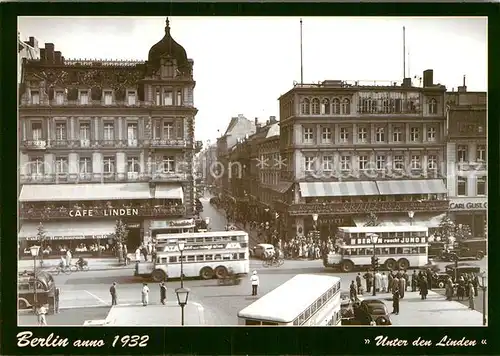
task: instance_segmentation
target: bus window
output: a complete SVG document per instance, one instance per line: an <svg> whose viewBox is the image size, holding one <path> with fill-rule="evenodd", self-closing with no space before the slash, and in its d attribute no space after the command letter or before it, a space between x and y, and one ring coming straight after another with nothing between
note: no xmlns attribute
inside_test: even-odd
<svg viewBox="0 0 500 356"><path fill-rule="evenodd" d="M389 237L389 238L393 238L396 237L396 233L394 232L390 232L388 233Z"/></svg>
<svg viewBox="0 0 500 356"><path fill-rule="evenodd" d="M344 251L344 255L350 256L353 252L352 250L354 249L345 249Z"/></svg>
<svg viewBox="0 0 500 356"><path fill-rule="evenodd" d="M231 241L238 241L238 237L236 236L231 236Z"/></svg>
<svg viewBox="0 0 500 356"><path fill-rule="evenodd" d="M219 242L223 240L222 236L216 236L215 238L214 236L214 241L217 242Z"/></svg>
<svg viewBox="0 0 500 356"><path fill-rule="evenodd" d="M400 238L403 237L403 233L401 232L395 232L395 236Z"/></svg>
<svg viewBox="0 0 500 356"><path fill-rule="evenodd" d="M411 254L411 249L407 247L403 247L405 248L400 248L402 249L402 253L405 254Z"/></svg>
<svg viewBox="0 0 500 356"><path fill-rule="evenodd" d="M242 248L247 248L248 247L248 243L244 242L243 242L240 244Z"/></svg>
<svg viewBox="0 0 500 356"><path fill-rule="evenodd" d="M162 264L166 264L167 262L167 257L162 257L159 259L159 263Z"/></svg>
<svg viewBox="0 0 500 356"><path fill-rule="evenodd" d="M213 242L213 237L205 237L204 240L204 242Z"/></svg>
<svg viewBox="0 0 500 356"><path fill-rule="evenodd" d="M204 256L202 255L197 255L196 257L196 261L203 261L204 260Z"/></svg>
<svg viewBox="0 0 500 356"><path fill-rule="evenodd" d="M423 253L427 253L426 249L428 249L424 246L420 247L419 248L419 252L423 254Z"/></svg>
<svg viewBox="0 0 500 356"><path fill-rule="evenodd" d="M311 311L309 307L308 310L307 308L304 314L304 319L307 320L311 315Z"/></svg>
<svg viewBox="0 0 500 356"><path fill-rule="evenodd" d="M220 254L216 254L214 259L217 260L221 260L222 258Z"/></svg>
<svg viewBox="0 0 500 356"><path fill-rule="evenodd" d="M182 262L186 262L186 256L182 255L184 256L179 256L179 261L183 260L182 261Z"/></svg>
<svg viewBox="0 0 500 356"><path fill-rule="evenodd" d="M239 259L245 259L245 253L239 253Z"/></svg>
<svg viewBox="0 0 500 356"><path fill-rule="evenodd" d="M317 311L317 307L316 303L312 303L314 304L311 306L311 313L315 313Z"/></svg>
<svg viewBox="0 0 500 356"><path fill-rule="evenodd" d="M375 254L378 255L383 254L382 249L380 248L376 248L375 250Z"/></svg>
<svg viewBox="0 0 500 356"><path fill-rule="evenodd" d="M297 319L296 319L293 321L293 325L296 326L300 325L299 324L299 320Z"/></svg>
<svg viewBox="0 0 500 356"><path fill-rule="evenodd" d="M169 259L169 263L176 263L177 261L177 257L175 256L170 256Z"/></svg>
<svg viewBox="0 0 500 356"><path fill-rule="evenodd" d="M316 309L320 309L320 308L322 304L321 298L317 300L316 303Z"/></svg>
<svg viewBox="0 0 500 356"><path fill-rule="evenodd" d="M341 286L340 280L337 284L337 291L340 290Z"/></svg>
<svg viewBox="0 0 500 356"><path fill-rule="evenodd" d="M326 302L328 298L326 292L322 297L321 299L322 303L322 304L326 303Z"/></svg>
<svg viewBox="0 0 500 356"><path fill-rule="evenodd" d="M271 325L275 326L279 324L278 323L272 322L262 322L261 326L262 325Z"/></svg>
<svg viewBox="0 0 500 356"><path fill-rule="evenodd" d="M249 319L245 320L245 325L261 325L261 322L260 321L252 320L247 320Z"/></svg>
<svg viewBox="0 0 500 356"><path fill-rule="evenodd" d="M303 324L305 320L304 317L304 313L302 313L299 317L298 321L298 325L302 325Z"/></svg>
<svg viewBox="0 0 500 356"><path fill-rule="evenodd" d="M402 248L401 247L397 247L396 250L396 254L398 254L398 255L403 253L402 250Z"/></svg>
<svg viewBox="0 0 500 356"><path fill-rule="evenodd" d="M365 251L365 253L363 254L368 255L373 255L373 248L366 248Z"/></svg>
<svg viewBox="0 0 500 356"><path fill-rule="evenodd" d="M223 256L223 260L230 260L231 259L231 255L229 254L224 254Z"/></svg>
<svg viewBox="0 0 500 356"><path fill-rule="evenodd" d="M196 238L195 241L197 243L203 243L204 242L204 238Z"/></svg>
<svg viewBox="0 0 500 356"><path fill-rule="evenodd" d="M386 255L384 254L389 254L389 248L382 248L381 250L381 254Z"/></svg>
<svg viewBox="0 0 500 356"><path fill-rule="evenodd" d="M190 262L194 262L195 260L195 256L191 255L189 256L187 256L187 261Z"/></svg>
<svg viewBox="0 0 500 356"><path fill-rule="evenodd" d="M194 243L194 238L188 238L187 240L186 238L186 243Z"/></svg>
<svg viewBox="0 0 500 356"><path fill-rule="evenodd" d="M231 259L234 260L238 260L238 254L237 253L233 253Z"/></svg>
<svg viewBox="0 0 500 356"><path fill-rule="evenodd" d="M396 254L396 249L395 247L391 247L390 249L389 247L389 254L393 254L392 255Z"/></svg>
<svg viewBox="0 0 500 356"><path fill-rule="evenodd" d="M205 261L209 261L213 260L213 255L209 254L210 255L205 255Z"/></svg>

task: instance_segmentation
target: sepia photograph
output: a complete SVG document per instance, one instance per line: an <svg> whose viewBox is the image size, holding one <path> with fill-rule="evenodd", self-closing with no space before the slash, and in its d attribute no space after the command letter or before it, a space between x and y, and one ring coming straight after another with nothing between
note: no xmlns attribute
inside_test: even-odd
<svg viewBox="0 0 500 356"><path fill-rule="evenodd" d="M38 17L18 16L18 207L17 310L19 326L151 326L162 327L193 326L326 326L351 327L374 326L488 326L488 274L487 17Z"/></svg>

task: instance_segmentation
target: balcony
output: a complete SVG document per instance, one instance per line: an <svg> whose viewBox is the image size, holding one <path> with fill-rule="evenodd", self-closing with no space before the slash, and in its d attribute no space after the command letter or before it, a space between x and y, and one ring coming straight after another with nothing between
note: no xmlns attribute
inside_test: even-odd
<svg viewBox="0 0 500 356"><path fill-rule="evenodd" d="M428 201L392 201L370 202L356 202L334 203L314 203L292 204L288 205L284 203L277 203L280 209L285 208L291 216L318 214L323 214L327 215L336 214L345 214L366 213L370 212L377 213L390 213L414 211L415 212L441 212L449 210L449 200L432 200Z"/></svg>
<svg viewBox="0 0 500 356"><path fill-rule="evenodd" d="M459 172L470 172L472 171L483 172L487 171L487 162L483 161L470 161L468 162L458 162L456 165L458 173Z"/></svg>
<svg viewBox="0 0 500 356"><path fill-rule="evenodd" d="M145 173L140 173L131 172L127 173L68 173L46 174L28 174L20 175L20 184L53 184L76 183L84 183L82 182L90 183L113 182L147 182L151 180L151 176Z"/></svg>
<svg viewBox="0 0 500 356"><path fill-rule="evenodd" d="M113 213L118 210L121 216L128 215L154 218L182 216L186 215L186 207L182 205L162 206L153 206L149 204L135 207L120 205L112 206L103 208L102 206L98 207L88 207L84 209L72 209L64 206L60 207L47 206L42 208L20 208L20 219L29 220L45 221L53 219L82 219L100 217L106 217L117 216ZM80 214L75 214L76 211L80 211Z"/></svg>
<svg viewBox="0 0 500 356"><path fill-rule="evenodd" d="M174 172L153 172L151 175L151 181L154 182L170 182L187 181L189 176L188 173Z"/></svg>
<svg viewBox="0 0 500 356"><path fill-rule="evenodd" d="M162 139L154 139L152 140L151 141L150 146L154 148L184 148L188 146L188 141L184 140Z"/></svg>
<svg viewBox="0 0 500 356"><path fill-rule="evenodd" d="M47 141L45 140L25 140L21 142L21 148L24 148L30 150L45 150L47 147Z"/></svg>

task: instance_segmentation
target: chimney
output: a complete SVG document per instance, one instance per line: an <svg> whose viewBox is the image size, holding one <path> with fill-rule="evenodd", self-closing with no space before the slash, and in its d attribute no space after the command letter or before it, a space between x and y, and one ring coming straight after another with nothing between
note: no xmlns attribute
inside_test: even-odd
<svg viewBox="0 0 500 356"><path fill-rule="evenodd" d="M254 120L255 126L256 127L259 125L257 116Z"/></svg>
<svg viewBox="0 0 500 356"><path fill-rule="evenodd" d="M54 44L52 43L46 43L45 45L46 59L48 64L53 64L54 62Z"/></svg>
<svg viewBox="0 0 500 356"><path fill-rule="evenodd" d="M61 56L61 64L64 64L65 59L64 56Z"/></svg>
<svg viewBox="0 0 500 356"><path fill-rule="evenodd" d="M423 87L429 87L433 86L433 71L432 69L428 69L423 72Z"/></svg>
<svg viewBox="0 0 500 356"><path fill-rule="evenodd" d="M273 124L277 123L276 116L270 116L269 119L271 124Z"/></svg>
<svg viewBox="0 0 500 356"><path fill-rule="evenodd" d="M463 86L459 86L458 88L458 92L462 93L467 92L466 80L466 76L464 74L463 79Z"/></svg>
<svg viewBox="0 0 500 356"><path fill-rule="evenodd" d="M62 64L62 55L60 51L55 51L54 54L55 59L54 64L58 64L58 65Z"/></svg>
<svg viewBox="0 0 500 356"><path fill-rule="evenodd" d="M407 88L411 88L412 84L412 82L411 78L404 78L403 80L402 87Z"/></svg>

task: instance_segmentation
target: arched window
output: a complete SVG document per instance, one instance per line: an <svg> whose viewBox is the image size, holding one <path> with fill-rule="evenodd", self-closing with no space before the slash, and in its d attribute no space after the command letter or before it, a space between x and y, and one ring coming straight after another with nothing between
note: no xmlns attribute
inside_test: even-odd
<svg viewBox="0 0 500 356"><path fill-rule="evenodd" d="M330 100L326 98L322 100L321 113L324 114L329 115L331 111L330 104Z"/></svg>
<svg viewBox="0 0 500 356"><path fill-rule="evenodd" d="M437 101L435 99L431 99L428 103L429 114L437 114Z"/></svg>
<svg viewBox="0 0 500 356"><path fill-rule="evenodd" d="M332 100L332 113L337 115L340 114L340 100L336 98Z"/></svg>
<svg viewBox="0 0 500 356"><path fill-rule="evenodd" d="M304 98L301 103L301 113L304 114L309 115L310 113L310 100L306 98Z"/></svg>
<svg viewBox="0 0 500 356"><path fill-rule="evenodd" d="M342 114L345 115L350 115L350 100L346 98L345 98L342 103Z"/></svg>
<svg viewBox="0 0 500 356"><path fill-rule="evenodd" d="M311 110L313 115L319 115L320 113L320 100L317 98L313 98L311 104Z"/></svg>

